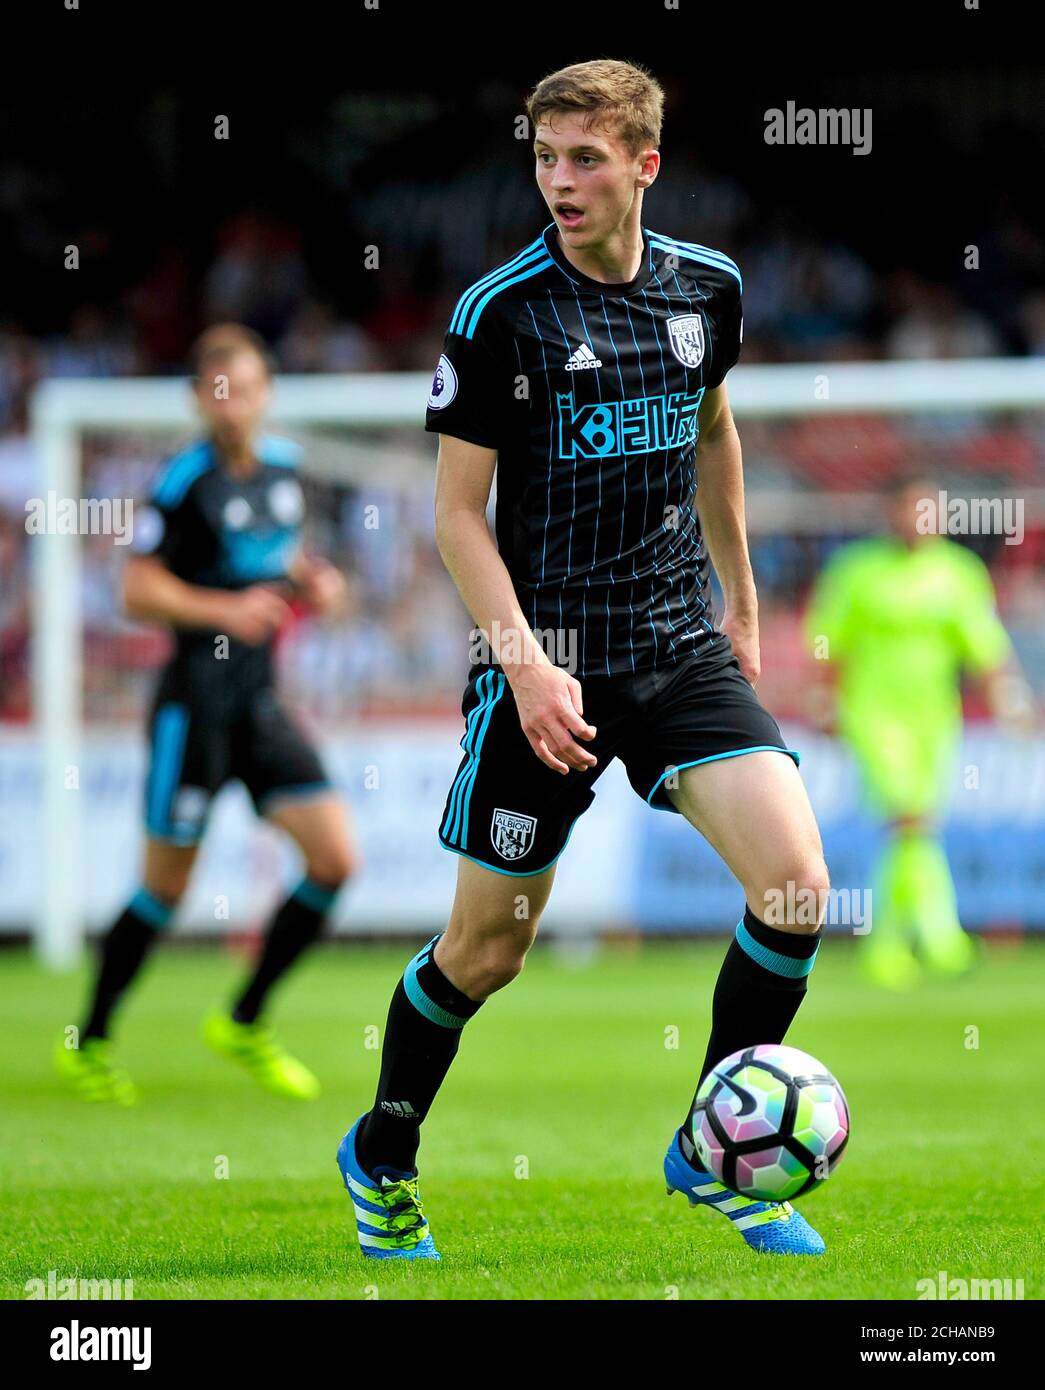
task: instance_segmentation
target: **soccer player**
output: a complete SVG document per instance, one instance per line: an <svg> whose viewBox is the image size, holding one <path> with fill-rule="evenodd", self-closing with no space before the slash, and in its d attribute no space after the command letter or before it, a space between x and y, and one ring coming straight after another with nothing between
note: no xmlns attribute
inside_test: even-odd
<svg viewBox="0 0 1045 1390"><path fill-rule="evenodd" d="M773 920L766 906L793 886L801 901L828 889L820 839L794 754L752 689L759 672L757 605L745 534L741 455L723 378L740 353L741 275L729 256L649 229L642 222L643 195L658 175L663 91L647 71L628 62L601 60L569 66L543 79L528 100L538 186L553 219L534 240L463 292L453 314L429 398L426 427L439 435L435 525L441 554L490 650L464 689L464 756L447 798L439 839L461 859L450 924L411 960L390 1001L376 1100L342 1140L337 1159L355 1209L360 1246L369 1257L438 1258L420 1201L415 1160L421 1128L470 1018L522 969L572 826L594 799L593 783L620 756L635 791L656 810L681 814L715 847L740 882L748 903L720 969L701 1079L738 1047L782 1041L804 995L820 939L820 922ZM679 1098L680 1126L672 1135L664 1166L668 1189L718 1211L757 1250L818 1255L824 1243L789 1203L753 1202L720 1185L698 1162L691 1129L691 1105ZM708 587L709 555L725 591L725 615L716 622ZM484 517L497 465L496 546Z"/></svg>
<svg viewBox="0 0 1045 1390"><path fill-rule="evenodd" d="M887 513L889 533L839 547L819 576L806 617L807 636L817 657L818 693L834 678L838 728L856 756L872 812L887 822L887 842L874 875L872 925L861 946L861 965L870 980L887 988L904 989L917 983L923 966L938 974L960 974L974 962L976 946L959 921L955 889L937 826L953 772L961 733L960 675L965 671L982 679L994 716L1015 729L1028 727L1034 711L1030 693L1015 664L1011 644L995 610L993 587L985 565L971 550L934 532L926 506L939 496L935 483L919 476L899 476L891 488Z"/></svg>
<svg viewBox="0 0 1045 1390"><path fill-rule="evenodd" d="M194 351L196 401L206 433L168 461L152 491L150 505L135 515L134 550L123 574L123 599L129 616L170 626L177 638L173 655L160 676L149 716L151 759L145 795L145 860L143 881L105 938L90 1006L75 1048L58 1042L57 1067L84 1098L133 1104L137 1089L114 1059L110 1037L111 1015L169 921L187 886L214 793L231 777L243 781L258 813L286 832L301 847L305 875L272 918L255 968L228 1013L215 1012L205 1020L204 1038L217 1052L243 1065L267 1089L290 1097L313 1098L320 1087L310 1070L287 1053L260 1015L273 986L319 934L341 886L357 871L358 855L343 804L311 743L280 702L274 687L273 643L290 612L287 597L295 593L318 615L333 616L343 610L347 585L333 565L301 549L304 497L295 473L298 445L260 432L271 394L271 369L263 341L238 325L220 325L206 331Z"/></svg>

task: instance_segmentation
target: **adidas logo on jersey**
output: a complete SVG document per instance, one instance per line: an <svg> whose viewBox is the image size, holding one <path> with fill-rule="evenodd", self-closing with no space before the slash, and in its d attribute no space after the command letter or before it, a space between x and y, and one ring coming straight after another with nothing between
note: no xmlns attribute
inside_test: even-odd
<svg viewBox="0 0 1045 1390"><path fill-rule="evenodd" d="M596 357L589 345L582 343L570 357L565 364L565 370L570 371L598 368L603 365L602 361Z"/></svg>

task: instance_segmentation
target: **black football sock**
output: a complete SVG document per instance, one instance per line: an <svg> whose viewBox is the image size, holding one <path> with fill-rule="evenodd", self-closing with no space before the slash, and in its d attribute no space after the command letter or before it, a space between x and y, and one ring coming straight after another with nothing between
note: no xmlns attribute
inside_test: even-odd
<svg viewBox="0 0 1045 1390"><path fill-rule="evenodd" d="M81 1031L81 1039L107 1037L111 1012L137 973L158 935L168 924L175 907L141 887L101 943L101 959L88 1020Z"/></svg>
<svg viewBox="0 0 1045 1390"><path fill-rule="evenodd" d="M463 1027L483 1004L467 997L446 978L432 957L437 935L411 960L393 994L386 1022L380 1077L373 1107L357 1133L356 1153L363 1170L371 1174L378 1165L413 1172L420 1139L420 1127L457 1052Z"/></svg>
<svg viewBox="0 0 1045 1390"><path fill-rule="evenodd" d="M696 1090L716 1064L735 1051L760 1043L782 1043L807 991L807 976L812 969L822 933L787 932L765 924L746 906L719 972L713 997L711 1034ZM684 1124L682 1147L685 1158L693 1159L692 1109L696 1099L696 1091Z"/></svg>
<svg viewBox="0 0 1045 1390"><path fill-rule="evenodd" d="M239 1023L252 1023L256 1021L269 991L321 932L328 913L340 889L319 883L306 876L276 912L269 927L255 971L233 1008L231 1017Z"/></svg>

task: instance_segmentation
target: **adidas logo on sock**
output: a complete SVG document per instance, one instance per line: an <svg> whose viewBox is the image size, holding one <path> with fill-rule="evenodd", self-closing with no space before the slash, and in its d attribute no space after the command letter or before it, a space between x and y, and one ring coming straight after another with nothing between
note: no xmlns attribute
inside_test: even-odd
<svg viewBox="0 0 1045 1390"><path fill-rule="evenodd" d="M390 1114L406 1118L416 1116L417 1113L409 1102L391 1102L383 1101L379 1103L381 1109Z"/></svg>
<svg viewBox="0 0 1045 1390"><path fill-rule="evenodd" d="M564 367L568 371L599 368L603 365L602 361L596 357L589 345L582 343L569 358Z"/></svg>

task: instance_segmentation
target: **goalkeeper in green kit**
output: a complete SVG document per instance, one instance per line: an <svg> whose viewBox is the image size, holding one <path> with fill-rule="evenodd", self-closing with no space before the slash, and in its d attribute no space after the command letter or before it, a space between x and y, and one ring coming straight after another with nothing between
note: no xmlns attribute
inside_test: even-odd
<svg viewBox="0 0 1045 1390"><path fill-rule="evenodd" d="M996 613L993 587L985 564L967 548L923 528L927 500L938 497L935 484L918 476L898 482L889 500L890 534L844 545L833 554L818 579L806 619L806 632L821 672L834 678L838 729L857 759L871 808L889 824L889 841L877 866L872 894L872 929L862 945L862 966L872 981L891 989L915 984L923 965L940 974L960 974L973 963L977 946L960 925L954 886L937 825L954 772L961 732L960 679L963 671L981 679L993 714L1008 727L1025 731L1034 723L1033 699L1016 665L1010 640Z"/></svg>

